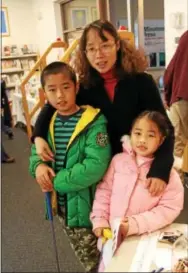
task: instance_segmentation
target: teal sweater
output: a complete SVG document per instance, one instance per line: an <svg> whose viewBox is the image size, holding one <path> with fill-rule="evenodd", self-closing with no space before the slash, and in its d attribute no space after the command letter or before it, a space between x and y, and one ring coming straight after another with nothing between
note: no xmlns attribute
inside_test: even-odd
<svg viewBox="0 0 188 273"><path fill-rule="evenodd" d="M81 117L84 110L85 109L81 109L78 111L70 116L63 116L58 114L55 119L54 124L54 138L56 150L55 157L54 156L55 164L55 173L58 173L64 166L66 153L66 149L70 139L75 129L76 125ZM64 206L66 197L65 194L63 194L57 193L59 209L59 212L61 215L64 210Z"/></svg>

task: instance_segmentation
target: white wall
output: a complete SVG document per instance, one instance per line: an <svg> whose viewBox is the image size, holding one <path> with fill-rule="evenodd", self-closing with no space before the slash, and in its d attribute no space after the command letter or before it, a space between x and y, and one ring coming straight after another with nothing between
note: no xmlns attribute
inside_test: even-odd
<svg viewBox="0 0 188 273"><path fill-rule="evenodd" d="M62 37L61 15L60 12L60 5L52 0L3 0L2 6L7 6L8 10L10 29L10 37L3 37L2 42L2 46L12 44L22 45L23 44L37 44L40 56L46 50L49 45L57 39L57 37ZM57 57L57 50L55 54Z"/></svg>
<svg viewBox="0 0 188 273"><path fill-rule="evenodd" d="M60 4L58 4L62 1L56 0L30 0L32 3L32 9L34 14L34 18L36 26L36 35L39 46L40 55L41 54L45 51L47 47L59 37L63 39L63 32L61 18L61 11ZM71 2L68 9L71 8L82 7L86 7L88 8L89 16L89 21L91 21L91 7L95 7L96 0L81 0L79 1ZM68 20L71 20L70 16L68 16ZM67 10L67 15L69 11L71 10Z"/></svg>
<svg viewBox="0 0 188 273"><path fill-rule="evenodd" d="M175 37L180 37L188 28L188 0L164 0L165 16L165 42L166 60L166 64L167 66L169 62L175 53L176 47L175 40L174 42ZM177 12L182 12L183 14L183 24L184 24L183 28L179 29L176 29L172 27L171 18L171 14Z"/></svg>
<svg viewBox="0 0 188 273"><path fill-rule="evenodd" d="M33 21L33 17L31 1L29 0L3 0L2 2L2 6L4 6L8 8L8 13L10 29L10 36L8 37L3 37L2 40L2 47L3 45L16 44L21 45L26 43L27 44L35 44L36 42L36 27Z"/></svg>
<svg viewBox="0 0 188 273"><path fill-rule="evenodd" d="M55 13L54 7L55 3L51 0L32 0L32 9L34 14L34 18L36 26L36 38L39 45L40 54L42 54L47 48L50 44L56 40L60 33L57 33Z"/></svg>

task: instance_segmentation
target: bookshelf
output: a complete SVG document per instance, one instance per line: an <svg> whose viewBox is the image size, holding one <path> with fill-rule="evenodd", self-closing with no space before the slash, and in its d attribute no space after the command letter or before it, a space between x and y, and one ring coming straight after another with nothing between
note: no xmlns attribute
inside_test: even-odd
<svg viewBox="0 0 188 273"><path fill-rule="evenodd" d="M23 55L17 55L13 56L15 55L11 56L4 56L1 58L2 60L13 59L19 59L33 57L38 57L38 55L36 54L27 54Z"/></svg>
<svg viewBox="0 0 188 273"><path fill-rule="evenodd" d="M24 72L24 70L23 69L11 68L7 68L9 69L4 69L0 72L3 74L7 74L14 73Z"/></svg>
<svg viewBox="0 0 188 273"><path fill-rule="evenodd" d="M18 89L20 84L25 76L26 76L33 67L38 59L39 57L38 53L37 52L36 46L32 45L7 45L2 48L1 65L1 71L2 77L5 81L6 82L7 94L10 102L12 101L13 95L16 89Z"/></svg>
<svg viewBox="0 0 188 273"><path fill-rule="evenodd" d="M1 61L2 65L2 69L1 73L6 83L8 89L13 88L17 85L16 84L20 83L25 75L32 69L38 59L38 55L36 54L25 54L27 55L7 56L2 56Z"/></svg>

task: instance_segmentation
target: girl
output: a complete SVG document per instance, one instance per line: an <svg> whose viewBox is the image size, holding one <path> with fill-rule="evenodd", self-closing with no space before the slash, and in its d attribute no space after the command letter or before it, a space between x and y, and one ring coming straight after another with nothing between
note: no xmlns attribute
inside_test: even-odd
<svg viewBox="0 0 188 273"><path fill-rule="evenodd" d="M155 83L151 76L144 72L147 66L146 59L139 51L132 47L125 41L120 39L118 33L114 27L110 22L98 20L86 26L81 37L79 47L75 61L74 66L79 76L80 86L77 98L77 104L80 105L88 104L96 108L100 108L102 113L106 116L108 123L108 131L112 148L114 154L121 152L121 148L120 139L122 135L129 134L133 120L144 110L155 110L167 115L165 110ZM151 194L156 195L160 194L164 189L168 181L171 168L173 164L173 148L174 138L173 127L168 120L171 133L165 139L163 143L157 151L156 156L148 170L147 179L147 186ZM50 121L55 109L47 103L42 110L39 116L35 126L33 138L35 141L37 152L42 160L53 160L53 155L44 139L46 139Z"/></svg>
<svg viewBox="0 0 188 273"><path fill-rule="evenodd" d="M93 231L97 238L101 236L104 228L110 228L113 222L117 218L122 219L120 230L122 237L133 235L140 235L147 232L151 232L161 228L173 222L183 208L184 192L181 181L175 170L171 170L169 182L164 192L158 196L151 196L146 189L146 175L155 157L156 153L169 134L169 129L166 118L158 112L152 112L146 111L139 115L133 125L130 139L125 136L122 140L123 144L123 152L117 155L113 158L109 168L102 182L98 185L91 215L91 221L93 225ZM104 267L101 263L100 270Z"/></svg>

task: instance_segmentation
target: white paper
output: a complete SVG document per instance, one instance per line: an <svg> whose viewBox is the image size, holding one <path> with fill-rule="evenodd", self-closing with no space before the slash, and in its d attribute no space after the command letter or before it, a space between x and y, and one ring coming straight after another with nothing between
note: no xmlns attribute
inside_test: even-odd
<svg viewBox="0 0 188 273"><path fill-rule="evenodd" d="M107 267L107 266L111 260L115 252L119 246L118 233L119 235L119 228L121 221L120 219L116 219L113 224L112 230L113 236L113 238L112 239L108 239L105 243L103 247L102 253L102 257L105 267Z"/></svg>
<svg viewBox="0 0 188 273"><path fill-rule="evenodd" d="M104 244L103 249L102 260L103 260L105 267L105 269L111 260L113 256L112 248L113 246L113 241L114 240L110 239Z"/></svg>
<svg viewBox="0 0 188 273"><path fill-rule="evenodd" d="M132 263L129 272L149 272L150 268L151 265L154 259L156 252L156 245L158 240L159 232L157 232L147 235L143 235L140 240L134 257L132 261Z"/></svg>
<svg viewBox="0 0 188 273"><path fill-rule="evenodd" d="M170 248L158 248L156 254L155 261L154 261L156 265L156 268L160 268L162 267L166 269L171 269L172 261L172 249Z"/></svg>

